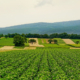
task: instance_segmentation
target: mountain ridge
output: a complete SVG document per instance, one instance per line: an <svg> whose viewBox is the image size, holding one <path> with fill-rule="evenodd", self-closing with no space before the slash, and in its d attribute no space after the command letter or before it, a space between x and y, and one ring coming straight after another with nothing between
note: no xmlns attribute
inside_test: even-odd
<svg viewBox="0 0 80 80"><path fill-rule="evenodd" d="M74 21L69 21L59 22L49 23L43 22L33 23L18 25L12 26L10 27L0 28L0 34L3 33L1 34L15 33L20 33L18 34L26 33L24 34L30 33L35 34L33 33L40 34L48 34L57 33L61 33L65 32L70 34L74 33L75 34L80 34L80 30L79 32L80 28L80 20L72 20Z"/></svg>

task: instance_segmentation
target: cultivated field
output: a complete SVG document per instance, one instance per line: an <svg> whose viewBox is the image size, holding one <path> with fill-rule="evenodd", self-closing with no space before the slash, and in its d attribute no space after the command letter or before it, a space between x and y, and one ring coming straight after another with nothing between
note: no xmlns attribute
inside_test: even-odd
<svg viewBox="0 0 80 80"><path fill-rule="evenodd" d="M61 39L67 44L76 44L70 39Z"/></svg>
<svg viewBox="0 0 80 80"><path fill-rule="evenodd" d="M79 76L80 72L80 50L72 50L68 49L54 48L55 49L47 48L42 48L44 49L28 50L13 51L5 52L0 52L0 80L80 80L80 74Z"/></svg>
<svg viewBox="0 0 80 80"><path fill-rule="evenodd" d="M43 45L39 45L38 43L38 39L36 38L30 38L28 39L32 39L36 40L36 42L32 44L33 43L29 43L30 46L33 47L45 47Z"/></svg>
<svg viewBox="0 0 80 80"><path fill-rule="evenodd" d="M53 38L56 39L58 42L57 44L54 44L54 42L50 44L48 41L49 39L46 38L34 38L36 40L36 43L33 43L33 44L29 43L28 42L30 38L27 38L27 43L26 42L24 47L14 47L14 48L12 48L15 45L13 44L13 38L2 38L0 39L0 51L1 49L7 49L8 50L8 49L13 49L14 50L14 48L16 48L16 49L32 49L33 48L33 49L37 49L32 47L53 47L53 48L70 48L71 49L70 47L80 48L80 44L75 44L76 41L78 40L79 41L79 39L65 39L63 40L63 39L60 38ZM66 40L65 42L64 40ZM72 43L74 43L72 44ZM74 42L73 41L74 41ZM8 46L8 47L7 47ZM10 46L11 46L11 47Z"/></svg>
<svg viewBox="0 0 80 80"><path fill-rule="evenodd" d="M75 44L77 40L78 42L79 40L79 45L80 43L80 39L71 39Z"/></svg>
<svg viewBox="0 0 80 80"><path fill-rule="evenodd" d="M1 38L0 41L0 46L14 46L13 42L13 38ZM25 46L29 46L29 43L25 43ZM27 39L29 40L28 37Z"/></svg>

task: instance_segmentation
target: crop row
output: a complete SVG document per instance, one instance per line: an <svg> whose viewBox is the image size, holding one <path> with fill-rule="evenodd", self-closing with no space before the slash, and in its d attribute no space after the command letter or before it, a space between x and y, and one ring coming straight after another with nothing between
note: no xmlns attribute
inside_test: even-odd
<svg viewBox="0 0 80 80"><path fill-rule="evenodd" d="M5 52L1 52L0 55L0 80L80 80L80 75L79 77L80 73L80 50L75 50L65 49L61 49L57 48L59 49L53 48L55 49L50 49L46 48L48 49L44 49L30 50L14 51Z"/></svg>

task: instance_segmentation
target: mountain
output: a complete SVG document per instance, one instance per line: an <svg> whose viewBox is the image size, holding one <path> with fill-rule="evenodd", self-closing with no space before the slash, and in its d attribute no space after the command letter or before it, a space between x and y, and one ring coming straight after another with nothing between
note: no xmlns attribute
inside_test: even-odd
<svg viewBox="0 0 80 80"><path fill-rule="evenodd" d="M61 33L65 32L71 34L72 33L76 34L80 34L80 20L76 20L74 21L67 21L63 22L49 23L39 22L41 23L36 23L26 24L13 26L4 28L0 28L0 34L3 33L3 34L12 33L19 33L19 34L23 33L27 34L25 33L30 33L34 34L32 33L43 34L48 34L57 33Z"/></svg>

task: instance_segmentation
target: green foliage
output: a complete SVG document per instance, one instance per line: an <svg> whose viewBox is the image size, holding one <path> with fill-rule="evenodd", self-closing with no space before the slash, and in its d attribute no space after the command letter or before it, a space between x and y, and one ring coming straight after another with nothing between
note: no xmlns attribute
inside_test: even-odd
<svg viewBox="0 0 80 80"><path fill-rule="evenodd" d="M5 38L8 38L8 35L5 35Z"/></svg>
<svg viewBox="0 0 80 80"><path fill-rule="evenodd" d="M24 37L25 43L27 43L27 39L28 38Z"/></svg>
<svg viewBox="0 0 80 80"><path fill-rule="evenodd" d="M10 79L15 80L80 80L80 74L79 76L80 70L79 72L80 68L79 69L80 65L80 50L63 49L59 48L44 48L42 49L32 50L28 50L12 51L4 52L0 52L0 80L12 80Z"/></svg>
<svg viewBox="0 0 80 80"><path fill-rule="evenodd" d="M78 42L80 41L76 41L76 44L80 43Z"/></svg>
<svg viewBox="0 0 80 80"><path fill-rule="evenodd" d="M30 38L29 43L33 43L32 44L37 41L35 39L31 39Z"/></svg>
<svg viewBox="0 0 80 80"><path fill-rule="evenodd" d="M55 45L56 44L59 42L55 39L53 40Z"/></svg>
<svg viewBox="0 0 80 80"><path fill-rule="evenodd" d="M51 40L50 38L48 41L51 45L51 42L53 42L52 38Z"/></svg>
<svg viewBox="0 0 80 80"><path fill-rule="evenodd" d="M14 46L24 46L25 41L24 37L20 36L21 35L17 35L15 36L14 37L13 43L16 45Z"/></svg>

